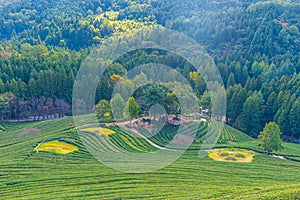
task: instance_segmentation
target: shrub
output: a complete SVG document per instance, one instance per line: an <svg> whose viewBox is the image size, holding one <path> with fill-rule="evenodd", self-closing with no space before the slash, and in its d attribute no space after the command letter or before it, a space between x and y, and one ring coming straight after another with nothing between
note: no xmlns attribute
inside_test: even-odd
<svg viewBox="0 0 300 200"><path fill-rule="evenodd" d="M245 158L245 155L241 153L237 153L235 156L239 158Z"/></svg>
<svg viewBox="0 0 300 200"><path fill-rule="evenodd" d="M226 152L222 152L220 155L220 156L224 157L230 155Z"/></svg>
<svg viewBox="0 0 300 200"><path fill-rule="evenodd" d="M107 117L111 116L110 112L105 112L107 113L103 113L105 114L102 116Z"/></svg>
<svg viewBox="0 0 300 200"><path fill-rule="evenodd" d="M237 161L237 159L235 157L229 156L225 158L225 160L232 161Z"/></svg>

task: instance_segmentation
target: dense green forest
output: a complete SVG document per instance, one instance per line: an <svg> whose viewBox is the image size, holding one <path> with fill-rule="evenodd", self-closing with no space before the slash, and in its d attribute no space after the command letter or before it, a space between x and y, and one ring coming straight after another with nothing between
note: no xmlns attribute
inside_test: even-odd
<svg viewBox="0 0 300 200"><path fill-rule="evenodd" d="M186 34L204 46L206 51L212 56L220 72L226 87L227 97L227 123L253 136L257 136L267 122L273 121L277 123L284 134L289 140L294 141L300 138L300 31L300 3L296 0L283 1L275 0L262 1L256 0L246 1L220 0L216 1L200 0L183 1L179 0L170 1L166 0L91 0L87 1L75 0L71 3L66 0L22 0L15 3L7 3L0 6L0 114L1 119L25 119L29 116L55 114L64 114L70 112L73 84L80 65L93 47L99 45L105 39L117 33L127 33L134 29L158 24ZM159 61L178 70L190 81L199 100L200 106L210 109L209 94L201 77L192 73L196 71L186 62L169 53L153 49L133 52L130 57L125 55L115 62L103 76L98 84L96 104L101 100L110 100L114 78L118 75L122 75L133 66ZM135 98L149 99L149 94L156 94L158 98L147 102L141 103L140 107L145 109L161 99L172 104L178 103L171 92L159 86L150 86L141 91L135 92ZM177 109L168 108L170 113ZM143 60L138 58L143 54Z"/></svg>

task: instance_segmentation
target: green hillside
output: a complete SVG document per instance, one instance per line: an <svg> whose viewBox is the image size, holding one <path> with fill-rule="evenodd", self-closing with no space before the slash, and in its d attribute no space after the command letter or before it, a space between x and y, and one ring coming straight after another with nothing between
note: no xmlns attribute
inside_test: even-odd
<svg viewBox="0 0 300 200"><path fill-rule="evenodd" d="M0 199L183 199L300 199L300 133L300 0L295 0L0 0ZM154 170L178 152L181 156L168 166ZM113 169L126 165L128 173ZM168 157L156 157L158 152L164 152ZM145 173L133 173L137 169L149 172ZM211 119L226 122L224 124Z"/></svg>
<svg viewBox="0 0 300 200"><path fill-rule="evenodd" d="M226 119L228 124L252 136L257 136L267 122L276 122L289 141L296 142L300 137L299 113L300 109L300 61L299 57L300 47L300 20L299 16L300 4L298 0L281 1L277 0L252 0L248 1L230 0L211 1L207 0L192 0L187 2L180 0L87 0L75 0L71 2L67 0L12 0L8 1L0 1L0 102L1 106L0 119L17 120L29 118L33 115L44 116L55 113L59 115L70 114L73 88L77 73L82 63L90 52L108 38L114 41L123 34L129 36L138 30L148 28L154 25L180 32L194 39L210 55L221 75L227 94L227 108ZM95 104L102 100L110 101L115 82L110 77L122 76L138 65L153 63L160 63L175 69L185 77L193 88L201 106L211 110L208 87L201 76L186 60L169 52L155 49L144 50L140 49L116 59L110 69L101 77L96 91ZM147 104L146 86L132 96L136 99L140 99ZM147 79L156 73L155 69L142 70ZM164 73L164 80L173 80L175 75L171 73ZM129 87L135 85L126 77L122 77ZM139 104L142 111L147 111L149 105ZM163 100L167 100L166 91L162 91ZM222 140L233 137L227 134ZM168 84L175 84L174 80Z"/></svg>
<svg viewBox="0 0 300 200"><path fill-rule="evenodd" d="M179 159L167 167L150 173L138 174L128 174L111 169L100 163L88 153L79 138L77 133L73 127L71 118L55 120L25 123L1 123L6 130L0 134L0 150L1 160L0 167L1 171L0 188L0 199L7 199L72 199L76 198L83 199L138 199L142 198L159 199L299 199L300 195L299 190L300 185L298 181L300 177L299 171L300 163L293 161L284 160L260 154L255 154L253 162L248 163L217 162L207 157L200 159L196 150L197 142ZM144 140L122 131L116 127L108 127L116 133L105 136L99 136L96 145L102 148L114 148L143 153L157 150ZM52 152L33 151L40 143L55 140L78 146L78 150L65 155ZM244 138L240 141L224 143L224 138L219 145L238 146L257 148L255 139L246 140L247 136L240 132L227 127L223 133L234 138ZM300 156L299 145L285 144L285 153L292 153L296 156ZM172 128L166 127L170 133Z"/></svg>

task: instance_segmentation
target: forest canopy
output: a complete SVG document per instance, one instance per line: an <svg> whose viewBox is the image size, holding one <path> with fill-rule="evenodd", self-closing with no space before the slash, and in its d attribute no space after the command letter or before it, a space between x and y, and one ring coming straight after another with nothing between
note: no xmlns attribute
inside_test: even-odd
<svg viewBox="0 0 300 200"><path fill-rule="evenodd" d="M292 139L300 137L299 117L300 103L300 2L295 0L287 1L272 0L268 1L253 0L249 1L223 0L216 1L202 0L181 1L157 0L91 0L87 1L77 0L71 2L62 0L21 0L16 3L12 2L0 3L0 93L1 119L19 119L34 115L57 113L63 114L69 111L72 100L72 91L75 78L81 63L86 57L92 48L102 43L106 38L119 33L128 33L132 30L154 25L160 25L186 34L202 45L213 58L222 76L227 95L227 109L226 122L230 125L244 131L250 135L257 136L267 122L276 122L284 134ZM95 104L102 100L110 101L113 83L117 76L122 76L130 67L160 60L172 67L184 75L192 86L199 101L199 107L210 109L209 93L202 78L188 63L171 54L154 50L137 51L116 61L112 66L113 72L107 72L99 82ZM153 90L165 100L176 104L176 99L172 98L172 93L161 88L145 88L138 92L140 96L146 95L145 91ZM143 108L149 106L146 102L141 101L139 106ZM176 105L169 108L173 113L178 109ZM253 125L247 125L250 119ZM123 81L129 83L125 76ZM136 101L140 99L135 95Z"/></svg>

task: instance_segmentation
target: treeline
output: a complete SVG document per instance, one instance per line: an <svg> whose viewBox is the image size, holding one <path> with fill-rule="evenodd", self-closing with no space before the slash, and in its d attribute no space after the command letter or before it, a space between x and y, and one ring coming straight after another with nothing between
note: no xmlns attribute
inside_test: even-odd
<svg viewBox="0 0 300 200"><path fill-rule="evenodd" d="M1 68L0 75L0 93L11 92L18 97L27 99L33 97L39 97L44 96L46 97L64 99L70 103L71 99L72 89L77 70L86 53L71 51L61 48L48 48L42 45L32 46L28 44L22 44L19 50L16 46L14 51L13 46L4 48L0 45L0 51L4 52L10 49L6 56L0 56L0 64Z"/></svg>
<svg viewBox="0 0 300 200"><path fill-rule="evenodd" d="M119 29L115 24L111 23L111 20L115 20L120 21L124 18L123 15L129 12L140 12L144 7L129 1L93 0L84 1L80 0L76 0L71 3L65 3L65 1L57 0L30 0L32 1L21 0L21 2L9 4L0 10L0 37L3 39L7 39L12 40L18 43L28 43L32 45L44 44L48 46L58 46L78 50L85 48L98 43L105 38L110 36ZM154 21L153 17L149 17L149 12L146 12L142 18L138 21L143 22L145 19ZM120 9L122 12L114 18L110 18L107 13L113 11L117 11L119 14ZM131 20L133 23L137 15L133 14Z"/></svg>
<svg viewBox="0 0 300 200"><path fill-rule="evenodd" d="M300 6L299 1L290 1L285 3L277 1L261 1L257 0L245 1L228 0L220 1L211 1L207 0L195 1L185 1L177 0L173 1L163 0L157 1L158 6L155 10L158 23L178 31L185 33L203 45L207 45L212 54L219 54L238 53L250 60L257 52L271 56L288 53L297 54L300 50L300 36L299 32L300 24L299 16Z"/></svg>
<svg viewBox="0 0 300 200"><path fill-rule="evenodd" d="M300 110L299 106L300 46L300 22L299 15L300 5L298 1L261 1L257 0L245 1L228 0L214 1L203 0L199 1L165 0L150 1L146 0L135 1L129 0L92 0L88 1L74 0L71 5L59 0L50 1L46 0L40 1L36 0L28 1L23 0L8 5L0 9L0 35L1 39L0 52L0 79L1 109L9 109L1 113L1 118L22 118L31 112L44 112L40 108L51 103L48 109L57 112L59 107L55 101L64 101L66 109L71 102L72 98L72 89L76 74L81 62L87 56L89 47L102 42L105 38L117 33L128 31L157 23L169 28L185 33L203 45L212 56L222 76L227 91L227 123L251 135L256 136L265 124L270 121L278 123L283 133L291 138L300 138L299 118L297 114ZM158 63L173 67L187 78L202 107L210 109L211 100L204 81L189 64L176 56L159 50L141 50L122 57L112 65L110 69L101 78L97 86L95 104L102 100L110 101L111 95L114 89L113 83L133 67L149 63ZM145 110L151 105L146 101L148 93L154 91L165 100L172 92L158 88L150 89L146 87L141 91L137 91L134 96L141 109ZM158 72L154 69L145 69L144 74L150 77ZM173 96L170 101L174 112L179 109ZM174 73L165 73L165 80L175 78ZM135 83L125 77L122 81L133 87ZM14 107L19 107L18 113Z"/></svg>
<svg viewBox="0 0 300 200"><path fill-rule="evenodd" d="M254 58L258 60L252 62L242 57L238 57L239 62L233 61L234 55L221 57L217 64L221 72L225 84L227 88L227 123L256 137L266 123L272 121L278 123L283 133L294 138L300 138L299 116L297 113L299 109L300 92L299 88L300 84L299 77L300 79L300 60L299 55L291 55L286 54L282 56L270 57L265 55L261 56L257 54Z"/></svg>
<svg viewBox="0 0 300 200"><path fill-rule="evenodd" d="M46 45L65 46L70 48L79 50L81 48L91 45L93 33L86 24L81 24L80 20L89 14L98 13L97 8L102 7L100 12L104 11L111 6L111 2L105 0L101 2L96 0L85 1L77 0L71 2L73 3L67 3L60 0L41 0L43 1L37 0L28 1L22 0L19 2L10 4L4 7L0 12L0 16L1 38L9 39L13 39L17 41L21 41L22 43L39 44L43 41Z"/></svg>
<svg viewBox="0 0 300 200"><path fill-rule="evenodd" d="M227 98L227 109L226 122L232 126L241 130L256 138L266 123L274 121L278 123L283 133L292 141L299 138L300 134L299 119L298 115L300 98L300 59L298 55L288 54L270 57L266 55L262 56L258 53L250 60L236 54L219 56L215 56L215 62L222 76L226 88ZM109 101L115 88L116 77L122 76L129 70L137 66L148 63L158 63L171 66L183 75L194 89L193 93L199 98L199 103L201 107L211 109L211 94L207 91L206 84L202 78L189 63L175 55L154 49L154 50L137 51L126 56L121 57L101 78L97 90L97 101L104 100ZM180 107L178 100L174 96L174 91L168 91L160 87L149 90L149 87L145 87L136 91L133 95L138 102L142 111L147 111L151 105L158 104L164 105L168 109L167 113L179 113ZM159 71L153 67L143 68L140 75L131 82L127 79L122 80L124 88L118 91L133 90L135 82L143 82L156 76L162 81L169 80L169 84L176 86L176 80L177 76L171 71L167 72ZM174 90L178 90L182 89L182 85L179 84ZM157 98L149 103L149 99L154 99ZM167 99L172 96L173 99Z"/></svg>
<svg viewBox="0 0 300 200"><path fill-rule="evenodd" d="M210 51L215 54L231 53L235 50L249 59L257 52L272 56L289 52L296 53L300 51L299 16L300 4L296 1L291 1L287 3L276 1L261 1L257 0L245 1L228 0L216 1L203 0L199 1L163 0L152 1L144 0L137 1L129 0L91 0L87 1L75 0L71 4L67 4L60 0L48 1L33 0L29 1L23 0L17 3L9 4L0 10L0 36L4 39L10 39L34 45L43 43L47 45L67 47L78 50L100 42L105 38L122 29L123 23L150 22L160 24L168 28L185 33L200 43L208 46Z"/></svg>
<svg viewBox="0 0 300 200"><path fill-rule="evenodd" d="M0 118L5 120L16 119L37 119L53 117L61 117L66 114L70 114L70 108L73 85L76 74L81 62L86 54L84 51L78 52L67 50L63 48L48 48L42 45L32 46L28 44L22 44L20 48L13 46L0 47L0 64L1 68L0 75L0 101L1 107Z"/></svg>
<svg viewBox="0 0 300 200"><path fill-rule="evenodd" d="M70 103L69 103L62 99L47 98L43 96L39 98L33 97L29 99L19 98L10 92L0 94L0 120L12 120L17 121L21 120L23 121L32 120L30 121L41 120L59 118L63 117L66 115L70 115Z"/></svg>
<svg viewBox="0 0 300 200"><path fill-rule="evenodd" d="M298 119L299 102L300 93L299 89L300 67L299 57L287 55L270 58L265 55L263 56L256 55L257 61L252 62L235 54L215 57L215 62L223 78L227 93L227 123L255 137L268 121L274 121L278 123L284 133L294 138L299 138ZM0 76L0 87L1 93L12 92L18 103L10 98L10 103L7 107L9 111L1 112L2 118L11 119L25 118L32 113L58 113L58 106L53 103L43 109L41 108L48 105L47 101L42 99L64 100L64 113L68 110L72 97L72 89L76 73L83 58L85 58L86 52L77 52L59 48L47 48L41 45L33 46L23 43L19 52L13 51L8 57L4 55L0 60L2 69ZM139 50L133 53L125 55L114 62L106 72L101 77L96 92L95 104L101 100L110 101L116 83L128 70L146 63L158 63L171 66L187 78L203 108L210 108L210 97L204 81L191 65L175 55L155 49L151 50ZM147 110L153 104L158 103L164 105L169 101L168 113L179 113L180 107L173 93L160 87L146 88L135 92L134 96L142 110ZM133 91L135 82L143 82L152 77L160 75L162 81L167 80L175 86L177 76L172 71L166 72L151 67L141 70L141 76L137 76L134 80L122 79L126 87L118 90L123 91ZM184 89L179 84L177 90ZM149 103L148 99L157 98ZM36 103L40 106L32 106Z"/></svg>

